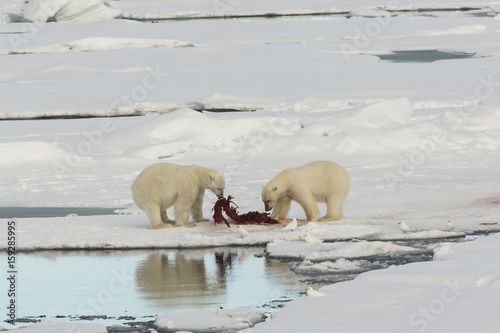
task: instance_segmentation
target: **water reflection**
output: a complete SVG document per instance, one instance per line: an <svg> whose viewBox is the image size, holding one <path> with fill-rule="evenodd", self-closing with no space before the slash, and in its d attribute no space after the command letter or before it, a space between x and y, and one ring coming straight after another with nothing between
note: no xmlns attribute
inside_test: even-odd
<svg viewBox="0 0 500 333"><path fill-rule="evenodd" d="M259 255L264 250L255 248L243 249L229 249L192 250L180 251L167 251L152 253L137 264L135 274L136 283L140 297L152 308L172 311L190 309L211 308L221 306L228 308L244 306L258 308L265 303L291 293L297 294L304 289L304 285L290 269L293 264L267 260L264 256Z"/></svg>
<svg viewBox="0 0 500 333"><path fill-rule="evenodd" d="M262 306L284 296L288 299L295 298L305 290L306 285L289 269L294 264L267 260L263 254L263 248L217 248L219 249L135 251L49 251L18 254L18 296L19 318L44 315L49 317L60 316L104 315L111 316L146 316L159 314L170 311L185 311L222 306L226 308L244 307L272 311L270 307ZM0 260L5 260L5 254L0 254ZM1 295L0 301L4 301L6 295Z"/></svg>
<svg viewBox="0 0 500 333"><path fill-rule="evenodd" d="M225 294L226 286L225 277L227 273L223 260L225 252L221 256L220 252L215 253L212 259L219 263L216 276L207 271L210 263L204 264L208 253L188 251L189 252L170 252L149 254L146 258L138 263L135 274L138 289L141 298L152 302L155 308L164 308L173 309L186 307L190 304L197 304L197 306L208 305ZM229 252L228 257L238 256L238 254ZM231 269L232 265L228 265L227 270Z"/></svg>

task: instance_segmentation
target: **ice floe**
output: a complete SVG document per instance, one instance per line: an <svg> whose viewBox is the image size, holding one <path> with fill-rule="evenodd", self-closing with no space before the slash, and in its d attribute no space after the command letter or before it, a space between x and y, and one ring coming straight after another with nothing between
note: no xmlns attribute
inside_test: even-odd
<svg viewBox="0 0 500 333"><path fill-rule="evenodd" d="M115 18L122 14L120 10L108 6L101 0L31 0L22 8L23 20L30 22L45 22L50 20L62 22L92 22L106 20Z"/></svg>
<svg viewBox="0 0 500 333"><path fill-rule="evenodd" d="M182 331L189 331L194 333L201 332L235 332L247 328L252 327L256 324L265 320L265 316L264 312L256 312L247 308L237 308L218 311L217 309L212 309L174 313L166 313L158 316L155 321L155 325L158 327L158 331L168 333Z"/></svg>

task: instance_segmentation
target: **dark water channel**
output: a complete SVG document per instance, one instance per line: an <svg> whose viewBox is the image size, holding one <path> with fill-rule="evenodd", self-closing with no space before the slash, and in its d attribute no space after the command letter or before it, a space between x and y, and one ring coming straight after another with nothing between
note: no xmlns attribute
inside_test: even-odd
<svg viewBox="0 0 500 333"><path fill-rule="evenodd" d="M429 63L442 60L467 59L476 56L472 53L446 52L447 51L432 50L406 50L404 51L393 51L390 53L377 55L380 60L385 61L396 63Z"/></svg>
<svg viewBox="0 0 500 333"><path fill-rule="evenodd" d="M120 209L122 208L112 208L90 207L0 207L0 218L26 218L49 217L64 217L70 215L86 216L103 215L107 215L114 214L116 210Z"/></svg>
<svg viewBox="0 0 500 333"><path fill-rule="evenodd" d="M230 11L224 14L216 14L204 16L183 16L169 17L169 16L153 18L123 16L117 18L136 21L147 23L153 23L177 21L206 20L247 20L251 19L255 20L270 19L291 19L308 20L345 18L358 17L364 17L361 15L354 15L348 10L343 11L334 10L330 11L323 11L307 13L280 13L280 11L263 13L236 13L232 14ZM411 16L436 16L453 15L482 17L494 17L495 13L487 8L483 9L481 6L475 7L464 7L436 8L393 9L384 9L393 16L400 16L404 15ZM371 16L363 16L371 18Z"/></svg>

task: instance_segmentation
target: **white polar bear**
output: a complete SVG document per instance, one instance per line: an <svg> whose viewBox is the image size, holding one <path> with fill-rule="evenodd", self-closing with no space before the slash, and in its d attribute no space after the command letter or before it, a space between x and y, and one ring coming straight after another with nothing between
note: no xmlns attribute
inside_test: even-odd
<svg viewBox="0 0 500 333"><path fill-rule="evenodd" d="M329 221L342 219L343 215L342 210L343 202L349 191L350 187L350 178L346 169L335 163L327 161L318 161L296 168L285 169L272 179L263 187L262 196L266 211L270 211L274 207L271 217L275 219L285 219L289 211L292 200L296 201L302 206L309 221L317 221L319 212L317 202L323 202L327 204L327 211L325 216L320 221Z"/></svg>
<svg viewBox="0 0 500 333"><path fill-rule="evenodd" d="M194 165L184 166L167 163L158 163L145 168L138 176L131 187L134 203L145 212L148 217L152 229L165 228L169 227L173 224L184 227L195 226L189 223L189 218L190 212L194 221L209 221L203 218L202 206L204 193L207 188L219 197L223 197L223 193L225 186L225 180L223 174L216 170ZM165 210L174 205L175 221L169 219Z"/></svg>

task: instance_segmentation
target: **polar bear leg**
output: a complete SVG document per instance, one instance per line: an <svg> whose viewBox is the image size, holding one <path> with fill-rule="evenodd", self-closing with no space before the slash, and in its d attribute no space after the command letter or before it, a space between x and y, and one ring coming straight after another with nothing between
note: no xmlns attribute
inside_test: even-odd
<svg viewBox="0 0 500 333"><path fill-rule="evenodd" d="M278 199L275 204L273 211L271 215L271 218L278 220L282 219L286 219L291 205L291 200L292 200L290 196L285 196Z"/></svg>
<svg viewBox="0 0 500 333"><path fill-rule="evenodd" d="M302 206L306 215L308 221L315 222L317 221L318 217L319 210L316 201L312 195L312 194L301 199L296 201Z"/></svg>
<svg viewBox="0 0 500 333"><path fill-rule="evenodd" d="M178 197L174 205L174 213L176 218L175 222L175 226L180 227L192 227L196 225L194 224L190 224L189 221L189 215L190 209L192 204L190 200L185 201L185 198L179 197Z"/></svg>
<svg viewBox="0 0 500 333"><path fill-rule="evenodd" d="M339 199L335 194L331 194L327 199L327 212L325 216L320 219L321 222L331 221L335 220L339 220L342 219L343 215L342 211L343 199Z"/></svg>
<svg viewBox="0 0 500 333"><path fill-rule="evenodd" d="M191 207L191 213L193 217L193 220L199 222L205 222L210 220L204 218L203 215L203 204L204 190L200 190L202 191L199 191L196 198Z"/></svg>
<svg viewBox="0 0 500 333"><path fill-rule="evenodd" d="M144 208L144 212L145 212L150 222L150 225L151 229L155 229L168 228L172 226L163 222L162 219L161 213L159 207L153 206L148 207Z"/></svg>
<svg viewBox="0 0 500 333"><path fill-rule="evenodd" d="M161 218L163 223L169 224L173 224L176 222L173 220L169 219L167 213L165 212L167 211L162 209L161 212Z"/></svg>
<svg viewBox="0 0 500 333"><path fill-rule="evenodd" d="M168 207L161 205L163 206L160 206L161 219L163 223L170 224L174 224L175 222L176 221L172 220L169 219L166 211Z"/></svg>

